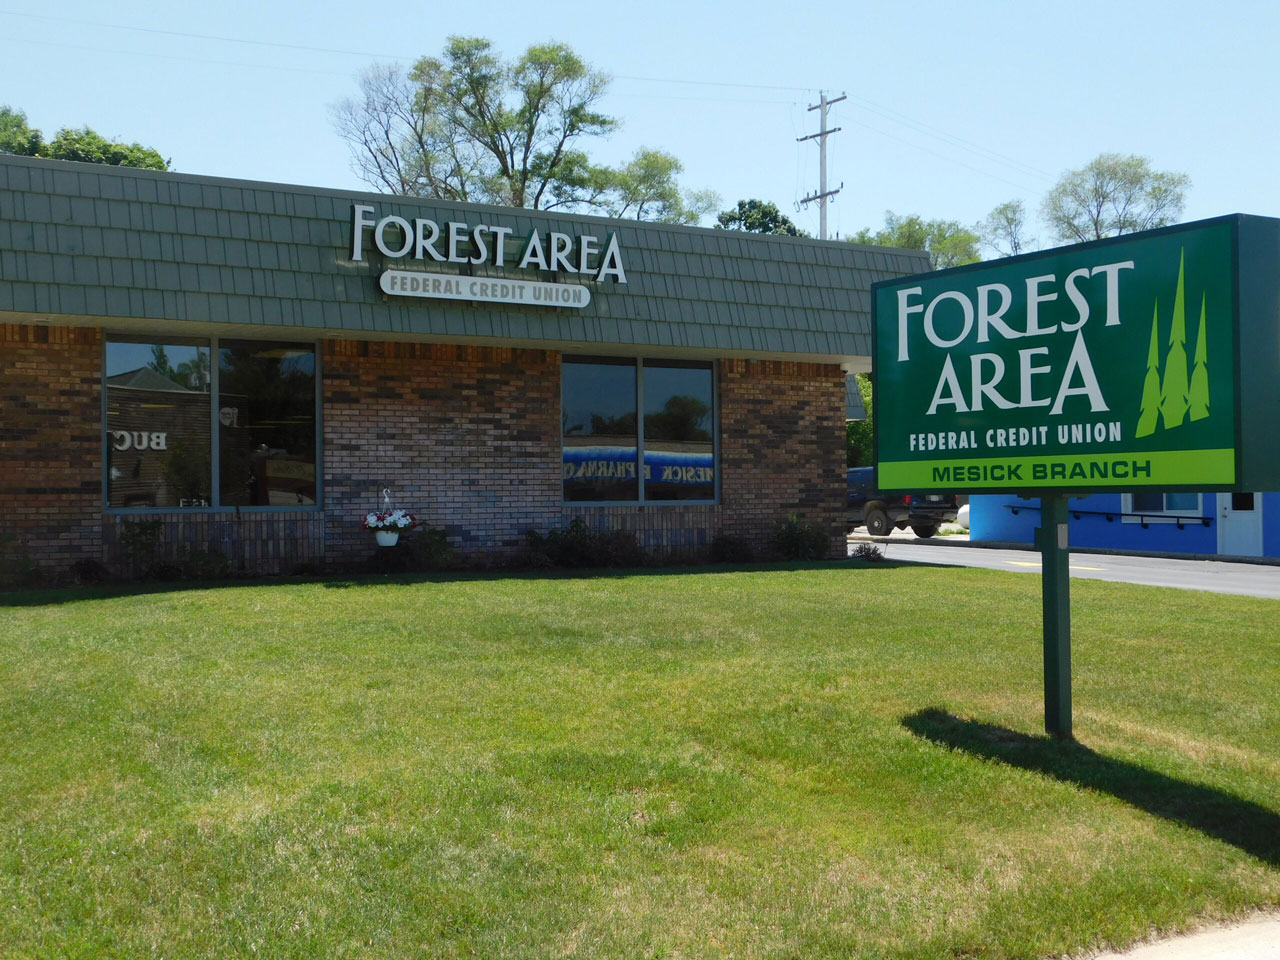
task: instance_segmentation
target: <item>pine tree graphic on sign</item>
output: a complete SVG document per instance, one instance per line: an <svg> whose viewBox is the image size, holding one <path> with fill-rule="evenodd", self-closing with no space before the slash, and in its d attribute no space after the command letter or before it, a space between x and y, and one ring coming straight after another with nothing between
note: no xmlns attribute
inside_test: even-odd
<svg viewBox="0 0 1280 960"><path fill-rule="evenodd" d="M1158 304L1158 298L1154 308L1146 374L1143 385L1140 415L1135 436L1139 438L1150 435L1155 432L1161 400L1161 387L1159 370Z"/></svg>
<svg viewBox="0 0 1280 960"><path fill-rule="evenodd" d="M1185 250L1181 257L1173 314L1173 320L1169 343L1170 347L1165 359L1165 368L1160 409L1164 430L1180 426L1186 418L1188 410L1187 358L1185 351L1185 311L1184 280Z"/></svg>
<svg viewBox="0 0 1280 960"><path fill-rule="evenodd" d="M1207 366L1206 323L1206 309L1207 295L1202 294L1202 306L1189 393L1190 419L1194 421L1209 417L1209 386Z"/></svg>

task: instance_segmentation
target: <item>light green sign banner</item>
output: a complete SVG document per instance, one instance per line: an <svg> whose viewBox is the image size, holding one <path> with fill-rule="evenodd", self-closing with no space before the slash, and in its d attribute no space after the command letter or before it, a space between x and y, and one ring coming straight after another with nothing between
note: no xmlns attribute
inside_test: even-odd
<svg viewBox="0 0 1280 960"><path fill-rule="evenodd" d="M878 486L885 490L1074 491L1144 487L1222 489L1236 483L1236 433L1234 237L1230 221L1207 222L878 284L873 293Z"/></svg>

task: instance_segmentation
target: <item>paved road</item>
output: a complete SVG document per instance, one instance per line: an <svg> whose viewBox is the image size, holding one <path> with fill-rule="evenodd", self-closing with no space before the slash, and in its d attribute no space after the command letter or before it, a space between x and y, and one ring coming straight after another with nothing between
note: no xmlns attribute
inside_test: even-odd
<svg viewBox="0 0 1280 960"><path fill-rule="evenodd" d="M1280 960L1280 916L1260 916L1235 925L1214 928L1138 947L1127 953L1104 953L1094 960Z"/></svg>
<svg viewBox="0 0 1280 960"><path fill-rule="evenodd" d="M1185 560L1072 552L1070 563L1071 576L1148 585L1165 586L1280 599L1280 566L1259 565L1218 561ZM1039 553L1032 551L1004 550L954 545L939 545L908 537L893 537L883 547L890 559L936 564L968 566L1038 574L1040 569Z"/></svg>

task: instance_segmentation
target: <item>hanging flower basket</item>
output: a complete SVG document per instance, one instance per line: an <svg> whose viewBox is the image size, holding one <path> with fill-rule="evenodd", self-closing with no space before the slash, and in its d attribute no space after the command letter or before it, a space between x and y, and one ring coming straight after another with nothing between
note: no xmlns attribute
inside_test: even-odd
<svg viewBox="0 0 1280 960"><path fill-rule="evenodd" d="M407 511L399 508L381 513L372 512L366 515L362 524L365 529L373 530L378 546L395 546L402 532L415 528L418 523L416 517Z"/></svg>

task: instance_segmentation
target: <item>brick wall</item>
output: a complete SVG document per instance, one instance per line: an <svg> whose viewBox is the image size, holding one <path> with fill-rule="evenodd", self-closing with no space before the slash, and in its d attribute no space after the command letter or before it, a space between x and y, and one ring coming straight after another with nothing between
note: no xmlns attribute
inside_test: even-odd
<svg viewBox="0 0 1280 960"><path fill-rule="evenodd" d="M562 506L560 471L560 358L556 352L469 346L325 340L322 357L324 510L317 514L163 514L162 550L166 556L185 547L223 552L235 569L253 573L291 573L300 563L359 563L374 550L371 535L359 527L364 512L379 508L381 488L431 526L445 527L463 555L501 560L519 555L527 529L549 530L580 516L594 526L633 531L645 549L676 555L702 555L721 530L766 550L776 522L792 510L830 536L833 557L843 553L844 507L843 373L834 365L728 359L719 364L721 504L717 505L618 507ZM0 327L0 534L16 536L39 566L63 573L78 559L98 559L120 568L119 519L101 512L101 330L28 325Z"/></svg>
<svg viewBox="0 0 1280 960"><path fill-rule="evenodd" d="M560 524L560 471L559 354L549 351L431 344L354 341L325 341L323 364L324 495L326 522L326 560L339 563L359 560L373 549L372 535L360 528L362 515L381 506L380 491L389 487L395 506L409 509L431 527L444 527L463 555L503 559L519 554L529 528L545 530Z"/></svg>
<svg viewBox="0 0 1280 960"><path fill-rule="evenodd" d="M838 365L777 361L727 360L720 362L721 448L721 508L724 533L745 539L759 550L767 545L777 521L794 512L830 538L832 558L845 555L845 464L844 375Z"/></svg>
<svg viewBox="0 0 1280 960"><path fill-rule="evenodd" d="M16 540L39 567L55 571L68 570L77 559L98 557L101 547L101 385L102 335L98 329L31 325L0 325L0 540Z"/></svg>

